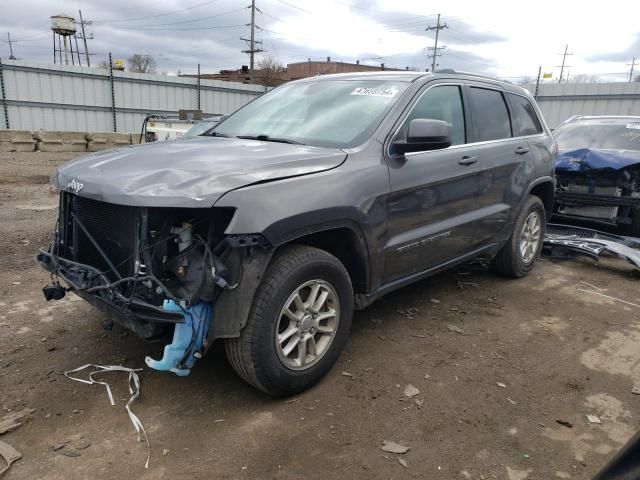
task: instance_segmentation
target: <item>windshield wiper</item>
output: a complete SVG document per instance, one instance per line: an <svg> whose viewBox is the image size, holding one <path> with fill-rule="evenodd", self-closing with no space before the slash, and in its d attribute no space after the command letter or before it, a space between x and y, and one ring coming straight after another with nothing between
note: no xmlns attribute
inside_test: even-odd
<svg viewBox="0 0 640 480"><path fill-rule="evenodd" d="M219 137L230 138L230 136L226 134L219 133L219 132L214 131L206 135L215 137Z"/></svg>
<svg viewBox="0 0 640 480"><path fill-rule="evenodd" d="M305 145L304 143L289 139L276 137L271 137L267 135L262 134L260 135L240 135L235 138L243 139L256 140L262 141L283 143L299 145Z"/></svg>

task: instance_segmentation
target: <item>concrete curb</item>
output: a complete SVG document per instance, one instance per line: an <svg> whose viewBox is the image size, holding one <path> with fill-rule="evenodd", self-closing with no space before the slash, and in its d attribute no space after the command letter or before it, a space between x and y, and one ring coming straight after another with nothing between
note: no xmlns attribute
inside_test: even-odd
<svg viewBox="0 0 640 480"><path fill-rule="evenodd" d="M36 140L36 150L43 152L87 152L87 141L85 132L74 132L46 131L40 130L33 133Z"/></svg>
<svg viewBox="0 0 640 480"><path fill-rule="evenodd" d="M139 133L88 132L75 132L38 130L34 132L27 130L11 130L1 129L0 134L0 153L42 151L40 152L94 152L139 143Z"/></svg>
<svg viewBox="0 0 640 480"><path fill-rule="evenodd" d="M32 132L27 130L0 130L0 152L4 153L11 152L29 152L34 150L35 141L34 141Z"/></svg>
<svg viewBox="0 0 640 480"><path fill-rule="evenodd" d="M93 152L131 144L131 134L121 133L92 133L86 133L87 145L87 149L89 152Z"/></svg>

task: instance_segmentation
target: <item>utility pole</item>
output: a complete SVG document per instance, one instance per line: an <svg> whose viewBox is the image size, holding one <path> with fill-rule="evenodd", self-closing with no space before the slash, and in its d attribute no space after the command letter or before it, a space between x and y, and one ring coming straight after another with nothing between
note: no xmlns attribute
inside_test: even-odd
<svg viewBox="0 0 640 480"><path fill-rule="evenodd" d="M429 50L433 50L433 54L429 55L432 59L432 72L434 72L436 68L436 61L438 56L441 56L441 54L438 54L438 50L441 50L447 47L438 47L438 43L439 31L448 27L447 23L441 25L440 20L441 15L439 13L437 16L437 21L436 26L430 26L425 29L425 31L435 31L435 40L434 47L429 47Z"/></svg>
<svg viewBox="0 0 640 480"><path fill-rule="evenodd" d="M248 53L250 56L250 73L253 73L254 69L254 54L264 51L261 49L256 47L256 45L261 45L262 41L255 40L255 29L258 28L255 23L255 14L256 10L260 11L255 4L255 0L252 0L251 5L252 6L246 7L251 9L251 23L246 25L250 27L250 39L242 38L240 39L249 43L249 49L241 51L244 53Z"/></svg>
<svg viewBox="0 0 640 480"><path fill-rule="evenodd" d="M79 10L79 14L81 30L82 32L81 37L84 43L85 55L87 64L90 68L90 61L87 43L87 38L85 30L85 25L90 25L93 23L90 21L84 21L83 19L81 10ZM93 39L93 35L91 33L90 39Z"/></svg>
<svg viewBox="0 0 640 480"><path fill-rule="evenodd" d="M566 63L566 57L574 54L572 53L568 53L568 45L566 45L565 48L564 53L559 54L557 55L562 55L563 59L562 60L562 65L560 66L561 70L560 75L558 82L558 83L562 83L564 71L565 68L569 68L569 67Z"/></svg>
<svg viewBox="0 0 640 480"><path fill-rule="evenodd" d="M9 33L7 33L9 47L10 51L10 54L9 59L12 60L16 60L16 58L13 53L12 45L13 44L11 43L16 41L12 41Z"/></svg>
<svg viewBox="0 0 640 480"><path fill-rule="evenodd" d="M636 57L633 57L632 61L630 64L626 64L626 65L631 67L630 70L629 78L629 82L630 84L633 80L633 74L635 65L640 65L640 61L638 62L636 62Z"/></svg>
<svg viewBox="0 0 640 480"><path fill-rule="evenodd" d="M536 82L535 89L534 98L537 99L538 95L539 88L541 76L541 66L539 66L539 68Z"/></svg>

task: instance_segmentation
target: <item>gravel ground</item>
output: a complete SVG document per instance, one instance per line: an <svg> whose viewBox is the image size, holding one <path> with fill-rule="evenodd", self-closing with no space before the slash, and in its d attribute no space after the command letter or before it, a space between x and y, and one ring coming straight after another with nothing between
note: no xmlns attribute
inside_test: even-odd
<svg viewBox="0 0 640 480"><path fill-rule="evenodd" d="M62 301L45 303L40 290L49 279L33 260L38 247L47 243L55 221L57 196L46 183L53 167L69 159L69 154L0 154L0 238L4 247L0 272L0 416L26 407L36 409L23 426L0 437L24 454L4 479L132 478L307 479L349 478L508 479L590 478L640 426L640 396L631 392L640 382L640 308L580 291L594 289L640 305L639 275L621 260L553 262L543 258L526 280L506 280L476 267L462 267L398 291L356 314L351 339L332 372L314 389L287 401L271 399L244 384L229 367L220 344L185 378L144 369L141 373L142 394L132 406L147 430L151 446L151 465L145 470L146 444L139 442L124 408L128 394L125 375L110 373L101 377L113 384L116 406L110 405L103 386L77 383L65 378L61 372L89 363L142 367L145 354L160 357L162 345L146 344L124 329L103 330L104 316L70 294ZM392 454L380 450L385 439L411 448L406 454ZM420 391L413 398L403 395L408 384ZM601 424L589 424L586 414L598 415ZM571 422L571 429L556 421Z"/></svg>

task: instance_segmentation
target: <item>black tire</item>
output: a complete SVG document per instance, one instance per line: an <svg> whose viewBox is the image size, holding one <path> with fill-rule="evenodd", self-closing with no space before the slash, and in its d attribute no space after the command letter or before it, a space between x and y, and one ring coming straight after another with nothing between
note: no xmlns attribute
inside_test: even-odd
<svg viewBox="0 0 640 480"><path fill-rule="evenodd" d="M278 396L290 395L306 390L318 382L333 367L347 340L350 332L354 306L354 295L349 275L342 263L332 255L320 249L299 245L291 245L283 248L273 259L256 293L247 323L241 333L240 337L226 340L225 345L227 356L233 368L246 382L271 395ZM280 358L276 344L276 331L283 307L292 294L305 283L317 279L329 283L336 294L339 306L339 312L335 334L326 351L315 364L303 370L294 370L286 366Z"/></svg>
<svg viewBox="0 0 640 480"><path fill-rule="evenodd" d="M527 275L532 269L542 249L544 236L546 231L546 218L544 205L539 197L530 195L525 204L515 223L514 229L509 239L496 256L493 261L494 270L500 274L514 278L521 278ZM526 221L533 212L537 212L540 220L541 231L540 232L540 238L533 258L528 261L523 257L520 247L520 242Z"/></svg>

